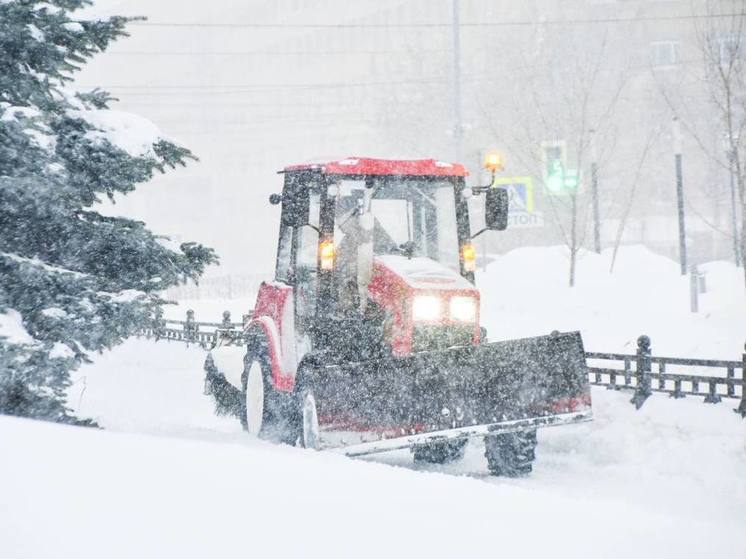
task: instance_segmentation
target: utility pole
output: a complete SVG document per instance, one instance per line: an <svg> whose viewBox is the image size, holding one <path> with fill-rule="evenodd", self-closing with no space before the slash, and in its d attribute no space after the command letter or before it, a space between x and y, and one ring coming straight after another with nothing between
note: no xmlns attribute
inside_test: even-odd
<svg viewBox="0 0 746 559"><path fill-rule="evenodd" d="M598 166L595 160L591 163L591 177L592 199L593 220L594 226L594 251L599 254L601 253L600 228L599 194L598 189Z"/></svg>
<svg viewBox="0 0 746 559"><path fill-rule="evenodd" d="M674 116L673 123L673 138L675 158L676 184L678 213L679 239L679 251L681 271L681 275L686 275L687 271L686 237L684 207L683 179L682 162L682 146L680 126L678 119Z"/></svg>
<svg viewBox="0 0 746 559"><path fill-rule="evenodd" d="M740 266L742 258L741 258L738 233L737 220L735 174L734 168L735 164L735 158L737 154L735 149L728 149L730 184L731 219L731 223L734 255L736 266Z"/></svg>
<svg viewBox="0 0 746 559"><path fill-rule="evenodd" d="M454 126L453 134L454 140L453 144L454 156L457 161L463 161L463 127L461 109L461 88L460 83L461 79L460 50L460 11L459 0L452 0L452 39L453 43L452 78L452 95Z"/></svg>

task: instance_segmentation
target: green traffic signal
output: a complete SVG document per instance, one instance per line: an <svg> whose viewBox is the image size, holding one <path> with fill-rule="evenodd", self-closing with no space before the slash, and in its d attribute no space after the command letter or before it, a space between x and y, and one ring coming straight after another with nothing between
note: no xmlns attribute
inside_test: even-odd
<svg viewBox="0 0 746 559"><path fill-rule="evenodd" d="M577 170L565 170L560 160L557 159L550 162L548 166L548 170L545 182L546 189L551 193L557 195L566 195L576 191L579 183L579 174Z"/></svg>
<svg viewBox="0 0 746 559"><path fill-rule="evenodd" d="M565 190L576 190L579 183L579 175L577 170L567 170L564 175L564 179L563 184Z"/></svg>

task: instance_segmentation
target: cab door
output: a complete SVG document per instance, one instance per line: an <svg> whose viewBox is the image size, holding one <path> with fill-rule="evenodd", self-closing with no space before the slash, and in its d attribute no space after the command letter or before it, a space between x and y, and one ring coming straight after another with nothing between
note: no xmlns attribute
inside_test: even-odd
<svg viewBox="0 0 746 559"><path fill-rule="evenodd" d="M313 349L312 332L317 306L319 281L318 256L320 233L321 191L316 184L312 183L309 185L308 202L308 222L295 228L294 235L293 268L295 316L295 333L297 364L305 354Z"/></svg>
<svg viewBox="0 0 746 559"><path fill-rule="evenodd" d="M316 306L316 293L318 282L317 260L319 235L318 228L320 212L320 192L310 174L301 173L286 176L282 200L282 212L276 264L275 281L262 283L260 289L252 320L263 331L269 346L272 364L272 380L275 388L282 391L293 391L298 363L311 348L311 328Z"/></svg>

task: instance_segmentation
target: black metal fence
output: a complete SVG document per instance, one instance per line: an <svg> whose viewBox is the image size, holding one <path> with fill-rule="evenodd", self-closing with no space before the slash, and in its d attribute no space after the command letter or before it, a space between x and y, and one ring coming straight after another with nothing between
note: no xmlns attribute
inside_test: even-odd
<svg viewBox="0 0 746 559"><path fill-rule="evenodd" d="M633 390L632 403L639 409L653 392L667 393L674 398L682 398L686 396L702 396L705 403L720 403L723 398L741 400L735 411L746 417L746 345L741 361L715 360L652 356L650 337L643 335L638 338L637 354L586 352L590 383L597 386L603 386L613 390ZM243 314L241 323L232 322L230 312L225 310L221 322L196 322L193 311L189 310L184 321L157 318L151 327L144 330L141 335L151 338L197 344L204 348L209 348L221 337L231 338L231 343L240 343L243 336L243 326L251 319L251 314Z"/></svg>
<svg viewBox="0 0 746 559"><path fill-rule="evenodd" d="M162 339L200 345L204 348L209 348L221 337L230 337L237 340L243 337L243 326L251 319L251 314L242 315L242 322L232 322L230 311L224 311L221 322L196 322L194 315L194 311L190 310L186 314L186 320L172 320L159 317L154 320L151 326L141 331L140 335L157 340Z"/></svg>
<svg viewBox="0 0 746 559"><path fill-rule="evenodd" d="M724 398L740 399L740 403L736 411L746 418L746 346L741 361L715 360L651 356L651 339L645 335L638 337L638 347L635 355L625 354L586 352L586 356L591 384L606 387L610 389L629 389L634 391L632 402L639 409L653 392L664 392L675 398L682 398L689 395L704 397L704 403L719 403ZM653 370L654 364L657 370Z"/></svg>

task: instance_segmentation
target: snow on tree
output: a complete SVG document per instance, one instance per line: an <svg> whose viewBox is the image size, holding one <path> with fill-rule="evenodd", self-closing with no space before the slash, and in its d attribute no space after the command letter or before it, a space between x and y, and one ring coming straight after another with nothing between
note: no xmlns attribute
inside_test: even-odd
<svg viewBox="0 0 746 559"><path fill-rule="evenodd" d="M189 151L160 137L154 125L134 115L109 110L110 97L105 91L75 92L69 89L72 74L90 57L105 50L113 40L126 35L127 18L115 17L98 21L76 20L75 11L92 3L88 0L0 0L0 413L62 421L76 421L64 404L70 371L89 359L89 353L115 346L149 322L165 302L159 294L162 289L200 276L206 266L217 260L212 250L195 243L184 243L176 251L139 221L103 215L95 210L104 195L111 199L117 194L126 194L155 174L194 158Z"/></svg>

